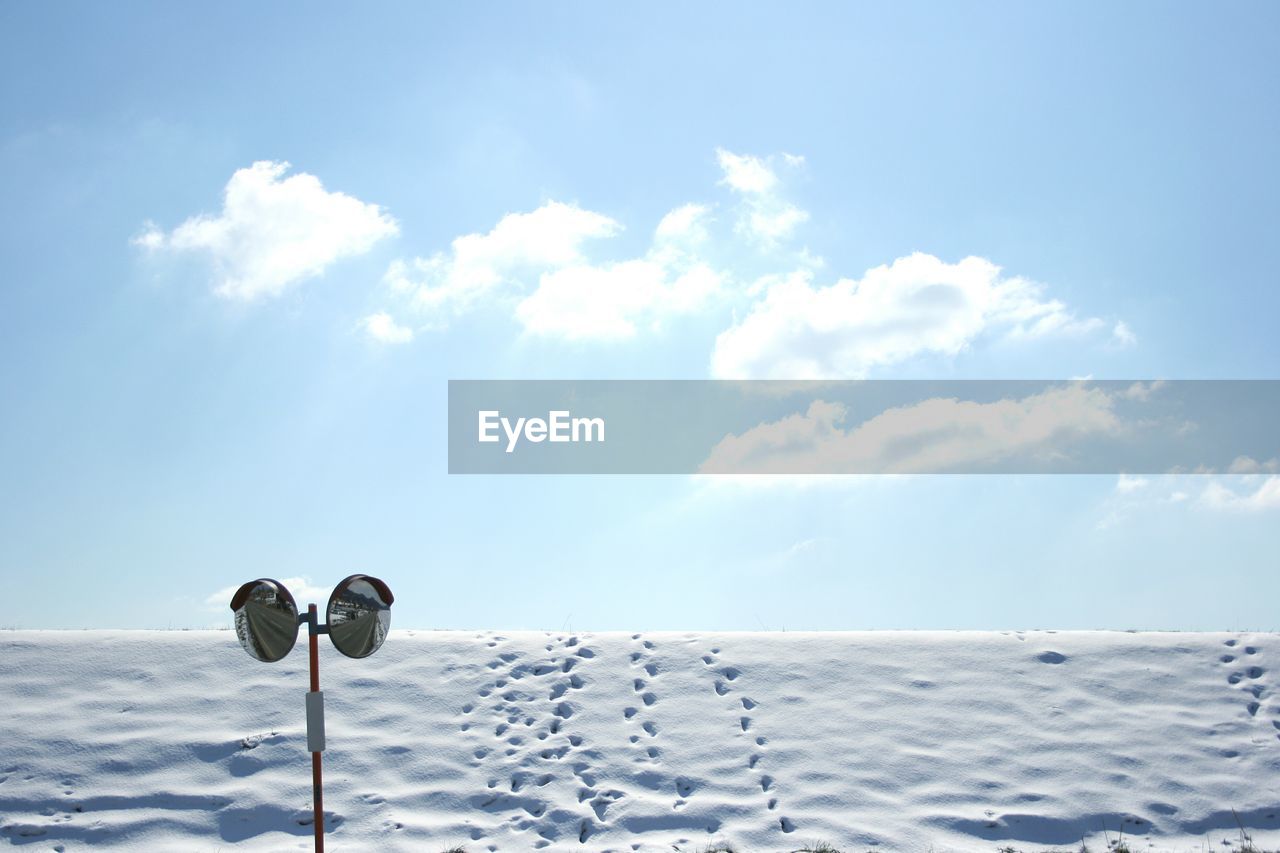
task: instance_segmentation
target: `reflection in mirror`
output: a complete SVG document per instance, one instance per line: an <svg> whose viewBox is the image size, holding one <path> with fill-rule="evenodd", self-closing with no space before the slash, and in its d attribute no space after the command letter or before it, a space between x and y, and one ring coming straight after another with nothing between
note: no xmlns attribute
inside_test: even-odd
<svg viewBox="0 0 1280 853"><path fill-rule="evenodd" d="M375 652L384 642L390 626L390 606L393 600L390 590L381 580L363 575L353 575L337 585L329 600L327 611L328 628L331 639L340 652L352 658L364 658Z"/></svg>
<svg viewBox="0 0 1280 853"><path fill-rule="evenodd" d="M296 604L287 589L276 581L268 579L261 579L242 585L230 604L235 613L235 630L240 643L249 654L260 661L273 662L284 658L295 645L299 627Z"/></svg>

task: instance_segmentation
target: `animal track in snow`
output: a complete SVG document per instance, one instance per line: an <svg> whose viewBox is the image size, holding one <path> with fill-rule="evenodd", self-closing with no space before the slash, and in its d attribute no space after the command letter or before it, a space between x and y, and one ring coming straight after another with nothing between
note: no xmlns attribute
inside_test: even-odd
<svg viewBox="0 0 1280 853"><path fill-rule="evenodd" d="M641 650L633 652L630 657L632 665L640 667L649 678L656 678L659 673L658 666L649 659L651 653L656 647L653 642L642 639L642 635L638 634L632 636L633 641L641 641ZM650 685L646 678L634 677L632 681L633 692L639 694L645 708L652 707L658 700L657 693L647 689ZM662 752L657 746L652 745L644 748L642 752L643 758L638 758L637 761L657 762ZM643 732L650 738L657 738L659 731L657 725L651 721L645 721L640 725ZM628 721L635 720L641 711L633 706L628 706L624 711L624 719ZM628 735L628 742L634 747L639 748L640 734Z"/></svg>
<svg viewBox="0 0 1280 853"><path fill-rule="evenodd" d="M1218 658L1219 663L1230 670L1226 678L1227 684L1238 689L1244 690L1248 697L1245 703L1245 711L1252 718L1256 718L1263 707L1263 703L1270 690L1264 679L1267 674L1266 668L1256 664L1243 665L1237 654L1225 653ZM1258 656L1263 650L1259 647L1252 644L1239 649L1239 640L1234 637L1223 642L1225 646L1250 658ZM1280 715L1280 708L1276 708L1275 713ZM1280 729L1280 725L1275 725L1274 721L1275 728Z"/></svg>
<svg viewBox="0 0 1280 853"><path fill-rule="evenodd" d="M594 784L589 754L582 735L565 729L578 709L573 693L589 688L591 679L574 669L597 656L577 635L558 636L544 645L545 656L502 650L504 638L480 636L494 655L484 666L493 674L477 691L480 702L469 702L461 707L463 737L473 738L472 766L488 769L486 788L469 799L474 808L487 812L510 812L513 827L536 834L539 840L530 844L535 848L547 847L563 831L565 820L581 821L578 831L589 822L589 812L578 818L551 807L555 795L542 792L560 778ZM581 757L571 762L572 774L562 769L573 754ZM487 743L481 738L490 731Z"/></svg>
<svg viewBox="0 0 1280 853"><path fill-rule="evenodd" d="M739 680L744 678L744 672L736 666L719 666L720 648L714 648L701 657L701 662L717 676L713 681L715 693L723 698L739 688ZM759 702L748 696L738 696L729 709L735 713L737 729L741 738L756 729L756 721L752 713L760 707ZM745 766L751 771L760 772L765 759L768 740L764 735L756 734L753 739L753 746L749 748ZM761 772L757 781L762 794L768 794L765 804L767 811L776 813L780 800L775 791L776 783L775 777L770 774ZM784 834L795 831L795 824L789 817L781 816L776 823Z"/></svg>

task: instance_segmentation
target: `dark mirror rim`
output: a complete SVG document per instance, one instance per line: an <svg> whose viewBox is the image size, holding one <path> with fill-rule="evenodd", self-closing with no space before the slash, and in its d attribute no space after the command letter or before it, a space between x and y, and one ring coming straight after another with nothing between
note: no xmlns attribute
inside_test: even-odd
<svg viewBox="0 0 1280 853"><path fill-rule="evenodd" d="M292 595L283 584L276 580L269 578L259 578L242 584L237 590L230 601L230 607L233 612L239 610L244 605L253 589L262 584L268 584L275 588L277 595L284 598L290 605L296 614L297 606Z"/></svg>

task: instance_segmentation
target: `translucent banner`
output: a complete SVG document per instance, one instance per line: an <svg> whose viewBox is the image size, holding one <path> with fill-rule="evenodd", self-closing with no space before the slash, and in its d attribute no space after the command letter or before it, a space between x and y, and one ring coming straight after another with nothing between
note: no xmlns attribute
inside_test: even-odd
<svg viewBox="0 0 1280 853"><path fill-rule="evenodd" d="M1280 464L1280 380L1079 381L1075 380L922 381L890 380L845 381L585 380L455 380L449 382L449 472L453 474L606 474L741 475L1274 473Z"/></svg>

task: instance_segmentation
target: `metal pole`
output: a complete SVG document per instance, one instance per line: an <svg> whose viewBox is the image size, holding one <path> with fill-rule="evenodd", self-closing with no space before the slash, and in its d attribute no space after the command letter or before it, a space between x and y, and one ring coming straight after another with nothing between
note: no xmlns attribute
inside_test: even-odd
<svg viewBox="0 0 1280 853"><path fill-rule="evenodd" d="M312 760L315 853L324 853L324 835L321 752L315 751L311 753ZM310 675L310 688L313 693L319 693L318 646L318 619L317 606L311 603L308 607Z"/></svg>

